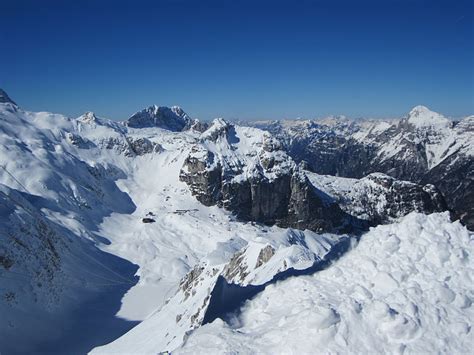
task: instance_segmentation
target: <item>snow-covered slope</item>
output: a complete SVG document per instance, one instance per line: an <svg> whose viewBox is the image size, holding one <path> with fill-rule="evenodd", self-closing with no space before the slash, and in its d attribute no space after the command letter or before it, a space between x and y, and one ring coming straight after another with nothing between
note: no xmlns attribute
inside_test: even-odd
<svg viewBox="0 0 474 355"><path fill-rule="evenodd" d="M371 173L384 173L401 180L424 184L434 184L441 190L456 218L460 218L470 229L474 228L474 180L472 176L474 172L474 133L472 115L456 122L423 106L416 106L404 118L387 120L360 119L352 120L342 117L313 120L245 122L246 124L270 131L282 141L287 152L296 162L305 161L309 169L319 174L340 176L352 178L362 178Z"/></svg>
<svg viewBox="0 0 474 355"><path fill-rule="evenodd" d="M334 210L345 215L334 201L329 203L323 193L315 191L303 170L281 149L281 145L269 134L255 128L239 127L218 119L209 127L192 119L179 109L153 106L127 122L111 121L89 112L77 118L44 112L25 112L10 99L0 104L0 315L0 351L8 353L32 353L37 352L86 353L95 348L96 353L137 352L152 353L177 349L192 331L238 307L240 302L262 292L266 287L289 277L317 271L324 267L356 237L338 230L339 234L322 233L318 224L304 224L314 215L327 217L335 227L341 227L334 218ZM182 177L189 167L190 156L207 166L217 161L223 169L219 179L234 184L249 184L253 203L247 213L251 215L252 209L273 211L274 198L281 187L290 188L291 194L285 194L279 205L283 214L298 217L277 228L274 221L265 220L266 226L251 218L247 222L232 209L226 209L227 199L216 205L201 203L188 181ZM198 159L203 151L208 158L212 154L216 160ZM240 195L224 188L230 199ZM292 227L308 228L314 231L288 228L290 222ZM319 203L307 204L312 197ZM278 185L283 176L285 184Z"/></svg>
<svg viewBox="0 0 474 355"><path fill-rule="evenodd" d="M399 223L375 228L363 236L358 245L330 267L313 275L294 278L269 286L259 295L247 303L225 323L220 319L204 326L192 333L182 348L175 353L235 353L246 354L263 353L267 354L284 353L342 353L470 353L473 347L472 324L474 317L474 310L472 306L474 283L472 277L474 270L474 236L458 223L450 223L448 214L435 214L428 216L414 213L404 217Z"/></svg>
<svg viewBox="0 0 474 355"><path fill-rule="evenodd" d="M254 275L255 259L249 267L250 275L246 282L261 282L288 268L306 268L321 255L321 248L294 240L304 240L306 233L239 222L228 212L216 206L206 207L193 197L185 183L179 181L179 174L193 147L201 141L201 133L193 129L181 132L155 127L133 128L125 124L96 117L92 112L75 119L54 114L28 112L11 103L0 104L0 152L3 162L0 180L2 184L2 230L0 275L2 284L0 307L5 320L0 323L1 331L0 348L7 352L40 350L49 351L55 346L67 352L85 352L94 347L111 341L151 314L159 314L158 318L174 325L178 314L196 314L198 305L158 312L169 298L177 300L184 294L178 291L181 279L198 265L224 268L234 253L242 249L252 258L268 244L277 251L273 267L260 267L260 276ZM179 326L182 332L163 338L154 346L163 350L170 349L167 343L173 337L173 346L179 346L185 332L203 320L203 309L200 318L181 322ZM308 237L330 248L325 240L336 241L339 237L325 237L309 232ZM209 288L199 288L198 296L208 295L215 280L209 279ZM32 259L30 254L37 248L44 250ZM155 223L142 223L144 217L153 219ZM24 321L30 314L37 322ZM27 336L30 340L25 343L19 339ZM86 329L78 336L75 332L82 328ZM251 139L260 140L259 135Z"/></svg>
<svg viewBox="0 0 474 355"><path fill-rule="evenodd" d="M425 106L420 105L413 108L409 113L407 118L407 122L412 125L418 129L427 129L425 128L436 130L449 128L453 125L451 121L442 115L436 112L431 111Z"/></svg>
<svg viewBox="0 0 474 355"><path fill-rule="evenodd" d="M355 179L316 174L311 172L305 172L314 186L325 193L332 199L339 204L344 211L363 220L367 220L372 224L388 223L413 211L429 213L445 211L447 208L444 199L439 191L432 185L419 185L411 182L401 181L381 173L373 173L361 179Z"/></svg>
<svg viewBox="0 0 474 355"><path fill-rule="evenodd" d="M215 310L220 311L222 303L225 308L230 308L240 293L261 291L268 284L279 278L285 277L285 273L291 274L292 270L306 270L321 262L335 246L348 240L349 236L319 235L310 232L271 230L249 234L244 231L237 237L222 243L181 280L179 288L164 306L122 337L112 343L94 350L93 354L106 354L129 353L152 354L165 351L172 351L181 345L191 331L198 328L210 318L222 315Z"/></svg>

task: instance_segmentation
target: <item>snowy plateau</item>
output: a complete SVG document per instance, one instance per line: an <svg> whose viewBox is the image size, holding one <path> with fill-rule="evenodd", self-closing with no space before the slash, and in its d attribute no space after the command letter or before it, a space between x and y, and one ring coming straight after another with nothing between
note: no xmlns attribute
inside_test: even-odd
<svg viewBox="0 0 474 355"><path fill-rule="evenodd" d="M468 354L474 349L473 323L474 319L474 235L469 229L472 225L474 115L454 122L419 105L402 119L392 121L331 118L315 121L280 121L232 123L220 118L208 123L193 119L179 107L149 106L122 122L101 118L90 112L76 118L51 113L25 111L0 89L0 354L156 354L166 352L181 354L205 354L414 353Z"/></svg>

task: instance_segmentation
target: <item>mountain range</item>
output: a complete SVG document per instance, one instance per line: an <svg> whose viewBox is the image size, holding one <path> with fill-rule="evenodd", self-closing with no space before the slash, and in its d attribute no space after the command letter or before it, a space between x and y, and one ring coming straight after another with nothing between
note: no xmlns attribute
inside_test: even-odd
<svg viewBox="0 0 474 355"><path fill-rule="evenodd" d="M305 161L308 169L318 174L354 178L362 178L372 173L383 173L397 179L422 184L433 184L441 191L455 219L460 218L469 228L474 229L474 133L474 116L469 116L457 121L452 120L423 106L416 106L402 119L383 120L349 119L342 117L336 117L314 120L270 121L250 122L252 126L269 131L279 139L290 156L297 162Z"/></svg>
<svg viewBox="0 0 474 355"><path fill-rule="evenodd" d="M192 118L179 107L149 106L122 122L105 119L88 112L76 118L45 112L27 112L0 90L0 315L0 351L7 353L156 353L170 351L181 353L209 352L268 353L287 351L311 352L317 345L322 352L359 351L400 352L469 351L471 344L473 284L472 280L473 226L473 116L454 122L419 105L401 120L351 120L343 118L233 123L220 118L206 123Z"/></svg>

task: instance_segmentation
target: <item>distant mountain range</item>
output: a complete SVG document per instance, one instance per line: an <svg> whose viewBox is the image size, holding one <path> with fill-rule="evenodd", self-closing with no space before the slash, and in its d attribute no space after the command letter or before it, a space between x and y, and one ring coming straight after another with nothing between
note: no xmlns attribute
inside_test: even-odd
<svg viewBox="0 0 474 355"><path fill-rule="evenodd" d="M314 337L325 336L328 348L340 350L338 333L372 330L364 335L374 343L359 345L360 336L348 337L350 349L368 352L373 348L395 351L402 337L410 351L429 350L435 337L459 351L469 349L461 336L468 327L470 301L466 291L471 289L469 257L469 231L457 221L451 223L449 215L473 228L473 115L456 123L419 105L407 117L392 121L332 119L233 123L218 118L207 124L192 118L179 107L149 106L122 122L101 118L90 111L76 118L45 112L25 111L0 90L0 352L8 353L156 353L168 351L194 352L192 344L204 352L228 351L219 345L229 341L244 352L266 352L265 345L240 339L239 323L251 337L253 318L278 335L273 326L303 334L312 327L297 328L318 302ZM326 269L335 270L329 279L342 280L336 287L323 278L320 286L322 300L287 302L290 293L303 297L308 289L316 293L311 276ZM275 311L271 317L247 314L242 302L261 298L269 291ZM449 322L457 322L456 336L432 319L437 311ZM348 269L336 267L335 261L344 253L348 254ZM428 302L431 291L447 302L445 307ZM296 278L304 283L291 290L285 287ZM283 289L285 305L272 292ZM310 352L313 337L308 335L309 346L300 350ZM380 346L388 339L395 339L388 348ZM340 299L328 299L327 295L339 295ZM361 239L362 251L355 247ZM460 272L448 278L455 269Z"/></svg>
<svg viewBox="0 0 474 355"><path fill-rule="evenodd" d="M319 174L353 178L361 178L375 172L384 173L395 178L422 184L433 184L442 192L455 219L459 218L473 230L474 223L474 116L469 116L457 121L452 121L440 114L432 111L423 106L417 106L411 110L407 116L397 120L373 120L338 118L332 118L317 120L271 121L248 122L247 124L269 131L282 142L284 148L296 162L305 162L308 169Z"/></svg>

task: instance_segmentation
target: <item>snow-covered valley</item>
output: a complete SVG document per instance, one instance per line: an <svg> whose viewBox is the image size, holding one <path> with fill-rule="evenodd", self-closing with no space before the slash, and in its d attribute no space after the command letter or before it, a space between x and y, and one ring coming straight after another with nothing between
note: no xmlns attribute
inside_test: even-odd
<svg viewBox="0 0 474 355"><path fill-rule="evenodd" d="M451 222L441 193L433 186L404 182L380 174L357 180L316 175L294 162L275 138L259 129L234 125L219 118L208 125L191 118L179 108L149 107L122 123L100 118L89 112L76 119L43 112L35 113L22 110L6 96L0 104L0 315L0 352L5 353L49 353L144 354L171 351L187 353L230 353L383 352L446 352L465 353L472 349L474 237L459 221Z"/></svg>

